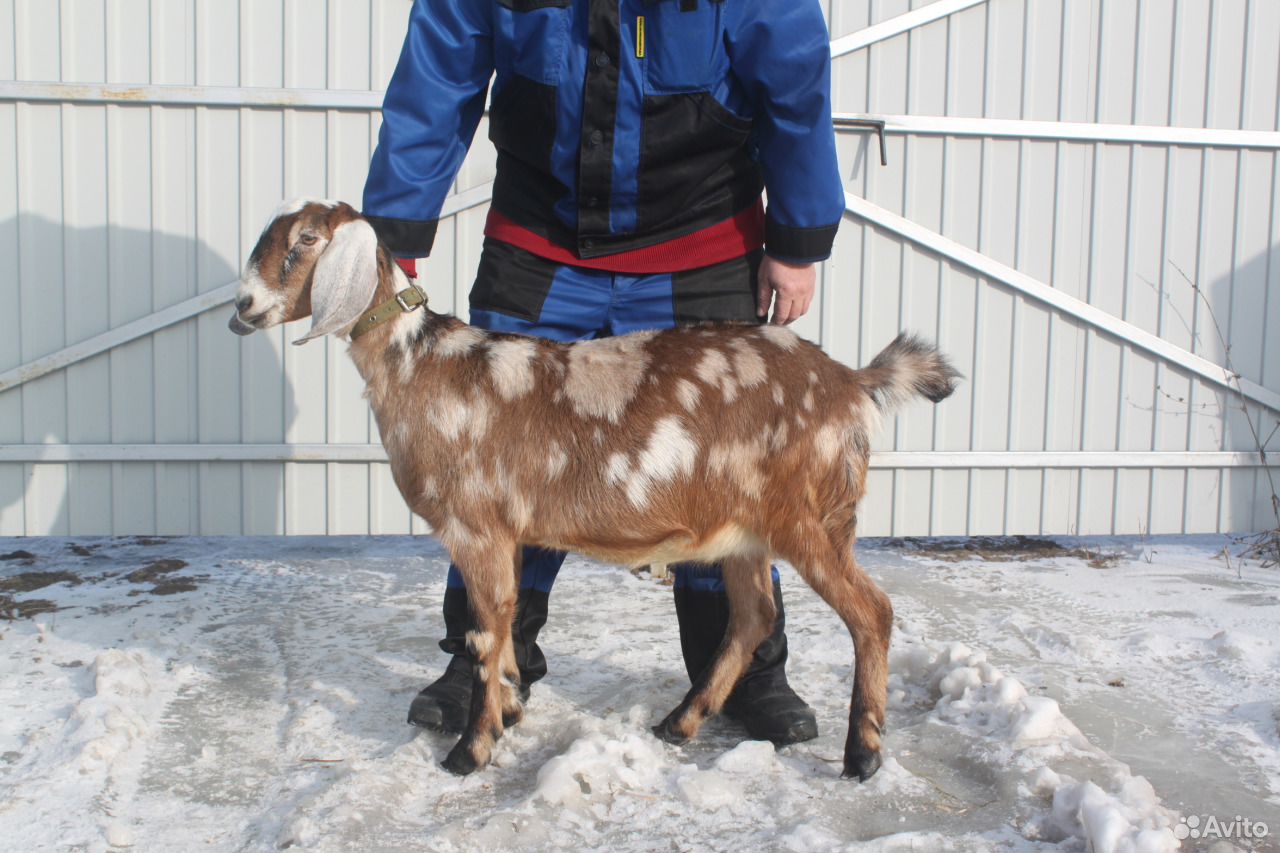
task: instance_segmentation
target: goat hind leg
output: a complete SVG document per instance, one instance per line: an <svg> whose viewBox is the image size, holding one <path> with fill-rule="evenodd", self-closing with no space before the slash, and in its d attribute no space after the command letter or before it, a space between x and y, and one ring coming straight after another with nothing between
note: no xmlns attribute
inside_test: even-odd
<svg viewBox="0 0 1280 853"><path fill-rule="evenodd" d="M442 766L455 774L466 775L488 763L494 744L503 731L503 676L507 666L506 658L511 642L511 628L515 605L515 586L511 564L511 548L485 543L454 549L453 556L467 587L474 628L467 636L468 648L475 662L469 719L464 734L445 759Z"/></svg>
<svg viewBox="0 0 1280 853"><path fill-rule="evenodd" d="M717 652L711 662L697 678L684 699L653 731L662 740L678 745L694 737L705 720L719 712L739 679L746 670L756 649L769 633L776 616L769 562L766 556L729 558L723 565L723 576L730 607L728 627Z"/></svg>
<svg viewBox="0 0 1280 853"><path fill-rule="evenodd" d="M866 781L881 767L881 747L887 700L888 652L893 616L892 606L888 597L855 562L850 543L817 548L811 559L794 563L810 586L837 612L852 636L855 652L854 678L848 731L843 758L843 777Z"/></svg>

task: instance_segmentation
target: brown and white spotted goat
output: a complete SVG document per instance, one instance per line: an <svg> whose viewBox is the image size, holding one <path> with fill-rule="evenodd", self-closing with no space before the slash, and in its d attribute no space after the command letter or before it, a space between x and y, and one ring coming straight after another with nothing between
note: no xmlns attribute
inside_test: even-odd
<svg viewBox="0 0 1280 853"><path fill-rule="evenodd" d="M456 562L468 588L475 626L467 641L478 662L468 727L445 761L446 768L464 774L488 763L495 739L522 716L511 635L522 544L575 551L620 564L722 560L731 610L729 629L715 659L654 733L671 742L683 742L720 708L775 620L769 565L771 557L786 559L847 624L857 653L850 722L844 754L844 775L865 780L879 768L892 612L891 602L854 560L855 510L864 490L870 439L883 415L918 394L936 402L951 394L958 375L934 348L902 335L862 370L852 371L782 327L712 324L567 344L480 330L424 308L406 311L421 299L360 215L348 205L314 202L285 205L260 237L243 278L231 327L242 334L312 315L312 330L297 343L327 334L355 335L348 350L363 377L399 490L413 511L428 521ZM395 315L376 327L368 317L379 305Z"/></svg>

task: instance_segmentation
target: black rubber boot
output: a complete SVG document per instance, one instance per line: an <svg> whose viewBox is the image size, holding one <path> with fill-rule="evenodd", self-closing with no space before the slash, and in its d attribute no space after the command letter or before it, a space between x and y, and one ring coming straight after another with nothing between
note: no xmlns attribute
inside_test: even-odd
<svg viewBox="0 0 1280 853"><path fill-rule="evenodd" d="M467 724L473 680L473 661L467 648L465 636L472 624L465 588L446 588L443 607L446 635L440 642L441 649L453 655L443 675L418 693L411 705L408 716L408 723L436 731L454 734L461 733ZM547 620L548 594L537 590L519 590L513 626L513 645L520 676L519 694L522 702L527 701L532 683L542 678L547 672L546 659L536 643L537 634Z"/></svg>
<svg viewBox="0 0 1280 853"><path fill-rule="evenodd" d="M787 682L785 668L788 653L785 632L785 616L779 583L775 579L773 586L777 617L772 631L757 649L747 670L737 684L721 712L742 724L753 738L770 741L779 746L811 740L818 735L815 713L794 691ZM677 586L675 593L676 612L680 628L682 651L691 682L712 662L728 626L729 604L727 594Z"/></svg>

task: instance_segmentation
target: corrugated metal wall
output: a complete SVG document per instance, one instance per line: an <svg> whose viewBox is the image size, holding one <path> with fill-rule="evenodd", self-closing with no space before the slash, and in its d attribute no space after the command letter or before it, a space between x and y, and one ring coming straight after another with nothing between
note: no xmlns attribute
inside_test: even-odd
<svg viewBox="0 0 1280 853"><path fill-rule="evenodd" d="M377 127L376 112L33 102L1 103L0 232L0 372L232 281L267 214L283 196L310 195L358 200ZM1235 370L1268 388L1280 389L1280 185L1274 151L1056 141L889 136L889 166L880 167L865 135L840 137L847 189L1207 358L1224 364L1223 332ZM1255 449L1243 415L1222 390L877 228L847 217L822 279L821 308L798 327L849 364L863 363L902 326L936 336L971 380L944 406L914 408L887 431L877 449L909 451L1212 451ZM1280 57L1280 5L1266 0L991 0L836 60L835 93L838 111L1276 130ZM242 341L227 333L222 308L0 393L0 444L365 443L378 441L354 371L336 342L288 347L296 332L277 330ZM0 80L355 90L382 89L398 56L409 0L0 0ZM384 464L359 462L0 462L0 534L406 532L412 523ZM862 517L863 534L1078 533L1249 530L1270 525L1266 479L1256 467L1221 469L876 470ZM426 270L434 304L464 312L486 210L479 206L443 226ZM832 36L850 33L929 3L832 0ZM483 128L458 184L464 190L492 179L492 158ZM1279 416L1250 406L1264 436Z"/></svg>

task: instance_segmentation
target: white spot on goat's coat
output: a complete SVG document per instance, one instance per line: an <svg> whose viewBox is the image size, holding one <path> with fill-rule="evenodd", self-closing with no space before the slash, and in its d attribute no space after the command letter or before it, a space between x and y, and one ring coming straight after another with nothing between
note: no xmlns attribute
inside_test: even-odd
<svg viewBox="0 0 1280 853"><path fill-rule="evenodd" d="M699 401L701 394L699 387L694 383L687 379L678 379L676 390L677 397L683 407L690 412L694 411Z"/></svg>
<svg viewBox="0 0 1280 853"><path fill-rule="evenodd" d="M839 453L842 445L842 438L847 431L839 425L834 423L827 423L818 429L814 436L814 446L820 458L825 462L832 462Z"/></svg>
<svg viewBox="0 0 1280 853"><path fill-rule="evenodd" d="M449 515L444 520L437 532L437 537L446 548L450 549L466 544L471 541L473 534L465 524L455 516Z"/></svg>
<svg viewBox="0 0 1280 853"><path fill-rule="evenodd" d="M743 492L749 496L757 498L761 495L764 483L764 477L761 466L764 455L764 449L759 441L753 442L733 442L711 448L708 459L708 467L712 473L726 477Z"/></svg>
<svg viewBox="0 0 1280 853"><path fill-rule="evenodd" d="M468 400L451 391L444 390L436 394L428 405L427 421L449 441L457 441L464 433L468 433L478 440L487 432L491 414L491 408L488 400L478 395Z"/></svg>
<svg viewBox="0 0 1280 853"><path fill-rule="evenodd" d="M557 478L562 474L566 467L569 459L568 455L559 444L553 442L548 449L547 462L547 474L549 479L553 480Z"/></svg>
<svg viewBox="0 0 1280 853"><path fill-rule="evenodd" d="M733 364L737 381L743 388L750 388L765 383L768 378L767 366L764 360L756 349L743 337L732 339L730 346L733 351Z"/></svg>
<svg viewBox="0 0 1280 853"><path fill-rule="evenodd" d="M611 455L608 461L606 471L606 481L611 485L616 485L624 481L627 477L630 467L629 459L625 453L616 452Z"/></svg>
<svg viewBox="0 0 1280 853"><path fill-rule="evenodd" d="M470 353L472 349L487 337L482 330L469 326L464 325L446 333L435 343L432 352L442 358L460 357Z"/></svg>
<svg viewBox="0 0 1280 853"><path fill-rule="evenodd" d="M730 368L729 360L723 352L717 349L707 349L694 371L699 379L711 386L721 388L726 403L732 403L737 397L738 386Z"/></svg>
<svg viewBox="0 0 1280 853"><path fill-rule="evenodd" d="M568 362L568 374L563 389L577 413L584 416L605 418L614 423L619 422L621 415L633 398L648 369L650 358L644 347L655 333L643 332L573 344L569 349Z"/></svg>
<svg viewBox="0 0 1280 853"><path fill-rule="evenodd" d="M492 344L489 351L489 362L495 387L502 398L506 400L512 400L533 390L535 380L532 363L537 353L537 344L531 339L501 339Z"/></svg>
<svg viewBox="0 0 1280 853"><path fill-rule="evenodd" d="M653 484L672 480L680 476L687 477L692 474L698 454L698 446L678 417L670 416L658 421L628 480L627 487L629 501L638 507L647 503L649 487Z"/></svg>
<svg viewBox="0 0 1280 853"><path fill-rule="evenodd" d="M483 631L468 631L466 635L466 641L467 645L473 654L483 657L491 653L494 647L495 642L495 638L492 633Z"/></svg>
<svg viewBox="0 0 1280 853"><path fill-rule="evenodd" d="M758 333L767 340L784 350L790 351L798 347L800 343L799 337L789 329L781 326L773 325L763 325L758 328Z"/></svg>

